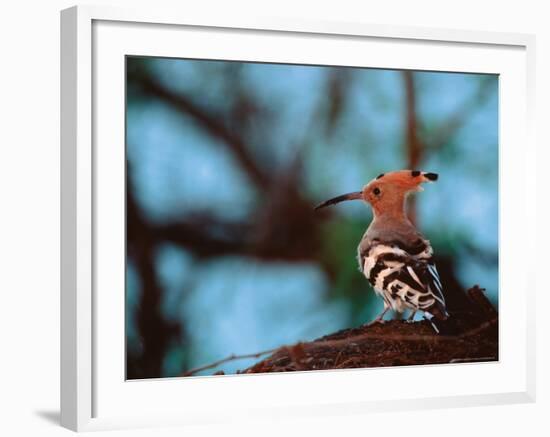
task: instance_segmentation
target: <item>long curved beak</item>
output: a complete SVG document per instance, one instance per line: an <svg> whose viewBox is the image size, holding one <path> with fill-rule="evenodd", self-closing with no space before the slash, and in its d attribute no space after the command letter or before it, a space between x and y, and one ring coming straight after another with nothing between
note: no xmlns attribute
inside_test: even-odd
<svg viewBox="0 0 550 437"><path fill-rule="evenodd" d="M318 210L325 207L336 204L343 201L354 200L358 200L362 199L362 191L357 191L359 192L353 192L341 195L328 200L323 202L315 207L316 208L313 209Z"/></svg>

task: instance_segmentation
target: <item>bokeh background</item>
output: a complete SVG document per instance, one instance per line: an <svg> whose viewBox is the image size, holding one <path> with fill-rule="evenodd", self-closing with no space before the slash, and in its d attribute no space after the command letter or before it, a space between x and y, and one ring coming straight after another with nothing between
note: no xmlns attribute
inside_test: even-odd
<svg viewBox="0 0 550 437"><path fill-rule="evenodd" d="M410 216L432 242L444 288L464 289L476 283L486 288L491 301L498 305L498 76L480 74L406 71L157 58L127 57L127 257L126 314L127 378L170 377L234 354L247 354L314 338L371 320L383 306L357 268L356 247L372 216L369 208L360 202L348 202L315 214L313 205L335 195L357 190L379 173L405 168L438 172L441 179L410 199ZM258 360L253 358L231 361L199 374L209 374L218 369L230 374Z"/></svg>

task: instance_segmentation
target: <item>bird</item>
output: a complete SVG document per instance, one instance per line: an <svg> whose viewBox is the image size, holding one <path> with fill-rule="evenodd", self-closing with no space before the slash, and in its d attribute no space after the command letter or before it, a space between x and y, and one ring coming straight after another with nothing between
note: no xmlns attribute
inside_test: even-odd
<svg viewBox="0 0 550 437"><path fill-rule="evenodd" d="M385 314L391 309L398 313L410 312L407 321L412 322L418 310L429 321L436 333L440 333L440 321L446 321L449 317L446 307L442 283L433 258L433 249L429 241L416 228L407 216L406 209L406 197L413 193L423 191L422 183L438 181L438 173L413 170L399 170L381 174L365 185L361 191L352 192L329 199L316 206L317 210L345 201L360 200L369 204L373 212L373 219L362 237L357 250L357 259L360 271L367 279L372 286L376 294L382 297L384 306L382 312L369 324L383 323Z"/></svg>

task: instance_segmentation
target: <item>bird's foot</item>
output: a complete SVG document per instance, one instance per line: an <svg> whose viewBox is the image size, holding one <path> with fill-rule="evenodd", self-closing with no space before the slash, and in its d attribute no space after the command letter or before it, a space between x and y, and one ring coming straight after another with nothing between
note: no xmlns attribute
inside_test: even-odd
<svg viewBox="0 0 550 437"><path fill-rule="evenodd" d="M383 311L372 321L363 325L363 327L372 326L378 324L382 324L386 322L383 318L388 311L389 309L389 307L385 307Z"/></svg>
<svg viewBox="0 0 550 437"><path fill-rule="evenodd" d="M362 325L362 327L367 327L379 324L385 324L387 321L380 317L377 317L377 318L370 322L368 322Z"/></svg>

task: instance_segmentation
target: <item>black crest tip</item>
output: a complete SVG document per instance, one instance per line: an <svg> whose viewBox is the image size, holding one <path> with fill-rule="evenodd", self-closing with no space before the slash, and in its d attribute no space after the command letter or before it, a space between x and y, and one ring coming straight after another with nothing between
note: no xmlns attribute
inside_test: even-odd
<svg viewBox="0 0 550 437"><path fill-rule="evenodd" d="M437 173L425 173L424 176L428 179L432 181L434 181L438 180L438 176L439 177Z"/></svg>

